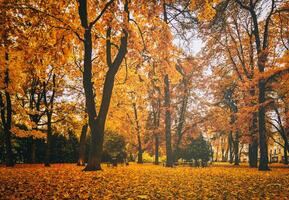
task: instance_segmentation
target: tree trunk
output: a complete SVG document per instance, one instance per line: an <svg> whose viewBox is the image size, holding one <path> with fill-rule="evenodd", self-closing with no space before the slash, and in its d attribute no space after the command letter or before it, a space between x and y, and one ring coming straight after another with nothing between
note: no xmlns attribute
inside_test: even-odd
<svg viewBox="0 0 289 200"><path fill-rule="evenodd" d="M215 162L218 162L218 158L219 150L219 145L217 145L216 154L215 152L216 157L215 158Z"/></svg>
<svg viewBox="0 0 289 200"><path fill-rule="evenodd" d="M101 130L96 127L98 126L90 125L91 128L92 126L91 133L90 149L89 156L87 165L84 170L85 171L92 171L101 170L101 160L103 144L104 133L104 129Z"/></svg>
<svg viewBox="0 0 289 200"><path fill-rule="evenodd" d="M284 164L287 165L288 165L288 154L287 156L288 151L287 153L288 150L285 144L284 147Z"/></svg>
<svg viewBox="0 0 289 200"><path fill-rule="evenodd" d="M97 126L100 120L97 120L96 107L93 91L92 74L92 65L91 61L92 57L92 46L91 29L88 29L86 25L86 29L84 35L84 64L83 79L83 83L85 94L86 103L86 107L88 115L89 125L91 132L90 150L89 154L88 163L84 171L93 171L101 169L100 162L101 164L101 154L99 151L100 147L96 144L100 142L99 136L103 135L102 131ZM81 9L82 14L87 22L86 0L85 3L81 6L85 6L85 11ZM82 1L79 1L81 5Z"/></svg>
<svg viewBox="0 0 289 200"><path fill-rule="evenodd" d="M105 78L102 97L99 111L98 116L96 112L96 107L93 90L92 75L92 41L91 30L93 27L94 23L90 22L89 24L89 19L87 9L87 0L78 0L78 9L81 25L85 31L84 34L84 39L82 40L84 44L84 59L83 82L84 89L86 102L86 107L88 115L89 125L91 133L91 138L90 151L87 165L83 171L90 171L101 170L101 159L103 147L104 133L105 124L110 102L116 74L127 52L127 48L128 32L124 29L122 30L123 34L121 38L121 43L118 51L116 55L112 61L111 44L111 28L112 27L108 26L106 39L106 58L108 69ZM128 5L128 1L125 1L124 9L127 14L129 19ZM103 13L107 8L113 1L109 1L105 7L102 11Z"/></svg>
<svg viewBox="0 0 289 200"><path fill-rule="evenodd" d="M258 87L259 85L259 108L258 112L259 132L259 139L260 151L260 155L259 170L269 170L268 161L268 153L267 140L266 133L265 114L265 108L263 104L264 104L265 100L265 81L264 79L260 79L259 82Z"/></svg>
<svg viewBox="0 0 289 200"><path fill-rule="evenodd" d="M228 137L229 147L229 155L230 153L229 162L232 163L233 163L233 139L232 132L231 130Z"/></svg>
<svg viewBox="0 0 289 200"><path fill-rule="evenodd" d="M289 116L288 118L289 114L288 116L289 112L289 105L285 103L285 136L288 136L289 134ZM289 150L288 145L286 147L286 142L285 140L284 149L284 164L288 165L288 152ZM288 144L288 140L287 139L287 144Z"/></svg>
<svg viewBox="0 0 289 200"><path fill-rule="evenodd" d="M36 146L35 141L36 143L35 138L34 140L32 136L31 141L31 156L30 160L31 164L37 163L36 162Z"/></svg>
<svg viewBox="0 0 289 200"><path fill-rule="evenodd" d="M265 103L266 98L265 93L266 95L266 85L265 80L264 78L260 78L258 82L258 88L259 92L258 97L258 105L259 103L258 112L258 126L260 155L259 168L259 170L270 170L268 164L268 150L266 132L266 122L265 118L266 112L264 103ZM258 70L261 76L262 76L265 70L265 66L267 59L267 55L266 50L268 46L268 36L269 38L268 29L269 31L268 26L265 26L265 28L263 36L263 46L262 48L259 28L257 15L252 5L249 6L251 6L249 10L250 13L252 18L254 29L253 34L254 32L256 48L258 57L257 61L258 69ZM270 21L270 18L266 18L266 23ZM271 17L271 15L268 16ZM270 24L265 24L268 25Z"/></svg>
<svg viewBox="0 0 289 200"><path fill-rule="evenodd" d="M51 140L52 132L51 117L52 117L50 113L48 113L47 116L47 139L46 143L45 156L45 161L44 163L45 167L50 167L50 161L51 145ZM48 112L50 112L49 110Z"/></svg>
<svg viewBox="0 0 289 200"><path fill-rule="evenodd" d="M175 147L174 156L173 154L175 163L179 158L179 154L180 146L182 140L183 134L183 128L185 121L185 117L187 106L188 96L187 92L188 93L187 89L185 89L185 94L183 98L181 107L179 117L177 128L177 141ZM184 82L184 87L187 87L187 85L185 81Z"/></svg>
<svg viewBox="0 0 289 200"><path fill-rule="evenodd" d="M258 166L258 142L256 138L254 139L253 140L251 144L249 144L249 166L255 168Z"/></svg>
<svg viewBox="0 0 289 200"><path fill-rule="evenodd" d="M0 95L0 107L1 119L4 133L5 147L6 153L5 158L7 167L13 167L15 164L13 150L12 152L11 134L10 130L12 125L12 107L11 98L9 93L7 90L10 78L9 75L9 66L8 64L9 60L9 56L8 52L9 51L5 52L5 63L6 67L4 79L5 87L5 101L3 100L3 96L1 92ZM5 43L6 42L7 36L4 32L4 37Z"/></svg>
<svg viewBox="0 0 289 200"><path fill-rule="evenodd" d="M236 131L236 133L234 143L234 165L239 165L240 160L239 155L239 131Z"/></svg>
<svg viewBox="0 0 289 200"><path fill-rule="evenodd" d="M249 125L250 129L249 132L250 130L251 141L249 145L249 150L248 154L249 158L249 166L255 168L257 168L258 164L258 143L257 138L258 130L257 132L258 113L256 112L255 111L252 115L252 120ZM255 88L253 87L251 87L249 92L250 96L254 98L254 97L256 94ZM253 101L249 104L251 104L251 106L255 106L257 102Z"/></svg>
<svg viewBox="0 0 289 200"><path fill-rule="evenodd" d="M171 142L171 120L170 101L170 95L169 82L169 78L167 73L164 78L164 82L165 86L164 91L165 89L165 104L164 102L165 110L165 127L166 145L166 166L169 167L173 167L173 160Z"/></svg>
<svg viewBox="0 0 289 200"><path fill-rule="evenodd" d="M80 138L79 149L79 156L77 164L79 166L84 166L85 164L85 160L86 144L86 138L88 126L87 122L85 125L83 125Z"/></svg>
<svg viewBox="0 0 289 200"><path fill-rule="evenodd" d="M256 168L258 165L258 149L257 132L256 134L257 126L257 117L258 117L256 112L253 113L252 123L250 127L250 134L252 139L250 144L249 145L249 166L252 167ZM253 96L255 93L254 89L253 91L252 89L251 95Z"/></svg>
<svg viewBox="0 0 289 200"><path fill-rule="evenodd" d="M159 164L159 136L157 135L155 135L155 159L154 164L157 165Z"/></svg>
<svg viewBox="0 0 289 200"><path fill-rule="evenodd" d="M137 136L138 146L138 158L137 163L142 164L143 162L142 155L143 153L141 141L140 128L138 117L137 108L135 103L133 103L134 116L136 125Z"/></svg>
<svg viewBox="0 0 289 200"><path fill-rule="evenodd" d="M4 127L5 140L5 144L6 156L5 161L6 159L6 167L13 167L15 165L14 160L14 155L12 151L11 137L11 133L9 129L5 128Z"/></svg>

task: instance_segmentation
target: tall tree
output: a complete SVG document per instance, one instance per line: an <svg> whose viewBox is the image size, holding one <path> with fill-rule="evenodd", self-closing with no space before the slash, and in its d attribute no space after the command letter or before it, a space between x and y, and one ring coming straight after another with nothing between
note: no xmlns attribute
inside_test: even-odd
<svg viewBox="0 0 289 200"><path fill-rule="evenodd" d="M127 52L127 48L128 32L124 27L122 30L121 43L117 54L112 61L112 54L111 50L112 46L111 41L111 34L112 28L109 24L107 25L106 44L106 57L108 69L106 74L103 88L103 92L100 109L97 115L96 109L95 96L93 91L92 74L92 52L93 48L92 39L92 29L93 27L106 11L108 8L114 1L112 0L105 4L99 15L91 22L89 22L88 9L88 4L86 0L78 0L78 10L82 28L84 29L83 41L84 49L84 60L83 83L85 94L86 103L86 107L88 114L88 122L91 132L91 140L90 151L87 165L84 170L87 171L101 170L101 158L103 146L104 132L105 124L110 102L113 88L114 84L115 76ZM127 16L123 19L124 23L128 23L129 14L128 7L128 1L125 1L124 9L127 14Z"/></svg>

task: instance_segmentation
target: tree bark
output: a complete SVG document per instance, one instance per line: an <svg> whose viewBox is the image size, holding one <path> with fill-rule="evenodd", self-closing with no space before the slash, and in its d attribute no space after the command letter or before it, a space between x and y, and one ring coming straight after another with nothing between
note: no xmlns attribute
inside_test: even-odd
<svg viewBox="0 0 289 200"><path fill-rule="evenodd" d="M287 165L288 165L288 151L287 153L288 150L286 145L284 145L284 164Z"/></svg>
<svg viewBox="0 0 289 200"><path fill-rule="evenodd" d="M31 139L31 154L30 163L32 164L36 163L36 146L35 141L36 143L35 138L34 140L32 136Z"/></svg>
<svg viewBox="0 0 289 200"><path fill-rule="evenodd" d="M54 101L56 90L56 75L54 74L52 74L52 93L48 102L47 91L48 93L47 88L48 81L47 84L45 80L43 83L43 96L45 107L45 111L47 119L47 137L45 153L45 158L44 165L47 167L51 166L50 165L51 143L52 131L52 117L53 113Z"/></svg>
<svg viewBox="0 0 289 200"><path fill-rule="evenodd" d="M239 165L240 160L239 155L239 131L236 131L236 133L234 143L234 165Z"/></svg>
<svg viewBox="0 0 289 200"><path fill-rule="evenodd" d="M258 116L257 112L254 112L252 115L252 120L250 126L250 131L251 141L249 145L249 150L248 154L249 156L249 166L255 168L259 167L258 166L258 144L257 135L258 133L257 128ZM255 95L255 89L252 87L250 90L250 94L253 98ZM251 102L251 105L254 106L257 104L255 102Z"/></svg>
<svg viewBox="0 0 289 200"><path fill-rule="evenodd" d="M232 132L231 130L228 137L229 147L229 155L230 153L229 162L232 163L233 163L233 139Z"/></svg>
<svg viewBox="0 0 289 200"><path fill-rule="evenodd" d="M264 104L266 100L266 86L265 79L260 77L259 81L258 82L258 90L259 88L258 101L259 105L258 112L258 119L259 135L260 157L259 166L259 170L269 170L268 161L268 148L267 144L266 127L266 122L265 118L266 112L265 106ZM266 60L267 60L267 54L263 51L265 51L268 45L268 27L265 27L264 33L263 44L263 49L261 46L261 41L260 36L257 16L254 10L254 8L253 7L250 11L253 22L255 39L256 46L258 57L258 69L261 75L264 73ZM266 26L267 24L267 19L266 21Z"/></svg>
<svg viewBox="0 0 289 200"><path fill-rule="evenodd" d="M260 79L259 82L258 87L259 85L259 108L258 113L259 131L259 139L260 151L260 155L259 170L265 171L263 170L269 170L268 161L268 153L267 138L266 133L265 114L265 108L263 104L264 104L265 100L265 84L264 79Z"/></svg>
<svg viewBox="0 0 289 200"><path fill-rule="evenodd" d="M157 135L155 135L155 159L154 164L157 165L159 164L159 136Z"/></svg>
<svg viewBox="0 0 289 200"><path fill-rule="evenodd" d="M255 168L258 166L258 143L257 139L253 139L252 143L250 144L249 145L249 166Z"/></svg>
<svg viewBox="0 0 289 200"><path fill-rule="evenodd" d="M49 114L47 114L47 139L46 143L45 156L45 161L44 163L45 167L50 167L50 160L51 146L51 142L52 130L51 119L51 115Z"/></svg>
<svg viewBox="0 0 289 200"><path fill-rule="evenodd" d="M183 128L185 121L185 116L187 108L188 94L187 94L188 92L186 87L187 87L186 81L184 79L185 95L183 97L182 103L180 111L178 123L177 128L177 141L175 146L174 155L173 154L175 163L179 158L180 145L182 140L183 134Z"/></svg>
<svg viewBox="0 0 289 200"><path fill-rule="evenodd" d="M5 62L6 67L4 79L5 89L5 98L6 100L4 104L4 102L2 93L0 93L0 107L1 119L4 132L5 148L6 152L5 156L6 164L7 167L13 167L15 164L13 150L12 152L11 134L10 130L12 125L12 105L11 100L10 93L7 91L10 78L9 75L9 66L8 64L9 60L9 56L8 52L5 52ZM4 34L4 38L5 40L5 36Z"/></svg>
<svg viewBox="0 0 289 200"><path fill-rule="evenodd" d="M143 153L141 141L140 128L138 117L137 109L136 107L136 103L131 104L133 105L134 115L136 126L137 135L138 147L138 158L137 163L141 164L143 163L143 159L142 157Z"/></svg>
<svg viewBox="0 0 289 200"><path fill-rule="evenodd" d="M90 171L101 170L101 159L103 147L104 133L105 124L110 102L116 74L127 52L127 48L128 32L124 29L122 30L123 34L121 38L121 43L118 51L113 61L112 59L111 46L111 27L108 27L107 31L106 50L106 57L108 68L109 68L106 74L103 89L103 93L99 111L97 116L96 109L96 105L94 97L93 89L92 76L92 41L91 30L96 21L100 18L107 8L113 1L109 1L101 12L99 16L94 21L89 23L88 19L87 4L87 0L78 0L78 9L81 25L85 30L83 42L84 44L84 59L83 82L84 89L86 102L86 109L87 109L89 125L91 133L90 151L87 165L83 171ZM126 1L124 7L125 12L126 12L129 20L128 1Z"/></svg>
<svg viewBox="0 0 289 200"><path fill-rule="evenodd" d="M169 79L168 74L166 74L164 78L164 82L165 86L164 85L165 100L164 104L165 108L165 127L166 145L166 167L173 167L173 160L171 142L171 120L170 101L170 96Z"/></svg>
<svg viewBox="0 0 289 200"><path fill-rule="evenodd" d="M243 9L247 10L250 14L252 19L253 25L253 33L255 37L256 50L258 56L257 60L258 70L260 75L258 83L258 88L259 92L258 97L258 102L259 106L258 111L258 126L260 155L259 168L260 171L270 170L268 163L268 148L267 144L266 123L265 117L266 113L266 109L264 104L266 100L266 80L262 76L264 73L266 64L268 57L267 49L268 47L270 33L269 35L269 26L271 19L273 13L276 8L275 1L271 0L271 9L268 15L265 20L263 31L263 42L261 42L261 36L259 27L258 20L258 16L256 13L255 6L252 2L248 5L243 4L240 0L235 0L240 6Z"/></svg>
<svg viewBox="0 0 289 200"><path fill-rule="evenodd" d="M77 164L79 166L84 166L85 164L85 159L86 143L86 138L88 126L87 122L86 124L83 125L81 132L79 147L79 156Z"/></svg>

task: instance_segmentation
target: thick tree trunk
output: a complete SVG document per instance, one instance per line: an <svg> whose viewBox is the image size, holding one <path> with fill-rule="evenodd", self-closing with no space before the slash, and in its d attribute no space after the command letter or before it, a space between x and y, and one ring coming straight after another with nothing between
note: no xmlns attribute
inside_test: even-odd
<svg viewBox="0 0 289 200"><path fill-rule="evenodd" d="M165 127L166 145L166 166L169 167L173 167L173 160L171 142L171 120L170 101L170 96L169 79L168 74L166 74L164 78L164 82L165 86L164 90L165 94L165 104L164 102L165 110Z"/></svg>
<svg viewBox="0 0 289 200"><path fill-rule="evenodd" d="M104 133L104 129L98 129L97 126L90 125L91 129L91 136L90 149L88 161L87 165L84 170L85 171L92 171L101 170L101 160L103 144Z"/></svg>
<svg viewBox="0 0 289 200"><path fill-rule="evenodd" d="M249 150L248 154L249 160L249 166L255 168L258 166L258 143L257 138L258 130L257 132L258 113L256 112L255 111L252 115L252 119L249 125L250 129L249 132L250 130L251 141L249 145ZM249 92L251 97L255 98L254 97L256 94L255 88L253 87L252 86ZM252 101L251 104L251 106L255 106L256 104L256 102Z"/></svg>
<svg viewBox="0 0 289 200"><path fill-rule="evenodd" d="M251 144L249 144L249 166L255 168L258 166L258 142L256 138L253 138L253 142L252 140Z"/></svg>
<svg viewBox="0 0 289 200"><path fill-rule="evenodd" d="M259 168L259 170L270 170L268 164L268 151L266 131L266 122L265 118L266 112L265 105L264 105L266 98L265 93L266 95L266 86L265 79L260 77L259 81L258 82L258 88L259 92L258 97L258 102L259 106L258 111L258 126L260 155ZM269 25L270 18L266 18L266 24L263 36L263 45L261 44L261 40L258 22L258 18L256 13L252 5L249 6L251 6L249 10L250 13L252 18L254 29L253 34L254 32L256 48L258 57L257 63L258 65L258 70L261 76L262 76L265 70L265 66L267 59L267 55L266 50L268 46L268 41L269 33L268 35L269 27L268 29ZM267 16L271 18L271 15Z"/></svg>
<svg viewBox="0 0 289 200"><path fill-rule="evenodd" d="M12 107L10 95L6 90L5 94L6 98L6 107L7 105L6 112L7 110L6 114L7 114L6 124L4 128L5 139L6 153L6 165L7 167L11 167L15 165L14 156L12 149L11 136L11 132L10 132L12 121Z"/></svg>
<svg viewBox="0 0 289 200"><path fill-rule="evenodd" d="M236 131L236 133L234 143L234 165L239 165L240 160L239 155L239 131Z"/></svg>
<svg viewBox="0 0 289 200"><path fill-rule="evenodd" d="M259 82L258 87L259 85L259 108L258 112L259 132L259 139L260 151L260 155L259 170L269 170L268 161L268 153L267 140L266 133L265 114L265 108L263 104L264 104L265 100L265 81L264 79L260 79Z"/></svg>
<svg viewBox="0 0 289 200"><path fill-rule="evenodd" d="M143 154L141 149L139 147L138 149L138 156L137 163L139 164L143 164L143 155L142 157Z"/></svg>
<svg viewBox="0 0 289 200"><path fill-rule="evenodd" d="M103 90L102 98L98 115L97 115L96 111L96 107L93 90L92 75L92 41L91 30L96 22L98 18L93 22L89 23L89 19L87 9L87 0L78 0L78 9L81 25L85 31L83 40L84 44L84 59L83 82L84 89L86 102L86 107L88 115L89 125L91 133L91 140L90 151L87 165L83 171L93 171L101 169L101 159L103 147L104 133L105 124L110 102L116 74L127 52L127 46L128 34L125 29L122 30L123 34L121 38L121 43L118 51L116 55L112 61L111 44L111 27L108 27L107 31L106 50L106 54L108 70L106 74L104 83ZM127 14L129 20L128 1L125 1L124 9ZM113 1L109 1L104 8L101 13L100 18L107 8Z"/></svg>
<svg viewBox="0 0 289 200"><path fill-rule="evenodd" d="M79 147L79 156L77 164L79 166L84 166L85 164L85 160L86 144L86 138L88 126L87 122L85 125L83 125L81 132Z"/></svg>
<svg viewBox="0 0 289 200"><path fill-rule="evenodd" d="M11 134L10 130L12 125L12 107L11 98L9 93L7 90L10 78L9 77L9 66L8 64L9 60L9 56L8 52L5 52L5 56L6 66L4 81L5 85L5 101L3 100L3 96L1 92L0 95L0 107L1 119L4 132L5 147L6 153L5 158L7 167L13 167L15 164L13 150L12 152ZM4 39L7 39L7 37L4 32ZM3 42L7 42L6 40Z"/></svg>
<svg viewBox="0 0 289 200"><path fill-rule="evenodd" d="M179 154L180 146L182 140L183 134L183 127L185 123L185 116L187 108L188 94L187 88L185 90L185 94L183 98L181 107L179 117L177 128L177 134L176 132L177 137L177 141L175 146L174 155L173 154L175 163L179 158ZM187 86L186 82L184 80L184 87L188 87Z"/></svg>
<svg viewBox="0 0 289 200"><path fill-rule="evenodd" d="M155 159L154 164L157 165L159 164L159 136L157 135L155 135Z"/></svg>
<svg viewBox="0 0 289 200"><path fill-rule="evenodd" d="M32 164L36 163L36 146L35 141L36 143L35 138L34 140L32 136L31 141L31 152L30 163Z"/></svg>
<svg viewBox="0 0 289 200"><path fill-rule="evenodd" d="M14 155L12 151L11 137L11 133L9 129L5 128L4 127L5 140L5 144L6 156L5 161L6 159L6 167L13 167L15 165L14 160Z"/></svg>
<svg viewBox="0 0 289 200"><path fill-rule="evenodd" d="M103 131L100 130L98 126L99 120L97 120L96 107L93 91L92 74L92 65L91 61L92 57L92 46L91 29L87 29L87 21L86 0L81 9L80 13L86 21L86 28L84 36L84 64L83 79L83 83L85 94L86 103L86 107L88 115L89 125L91 132L90 150L89 154L88 163L84 171L93 171L101 169L100 162L101 164L101 153L99 152L100 146L97 145L97 143L100 143L100 138L98 137L103 135ZM81 2L83 1L78 1Z"/></svg>

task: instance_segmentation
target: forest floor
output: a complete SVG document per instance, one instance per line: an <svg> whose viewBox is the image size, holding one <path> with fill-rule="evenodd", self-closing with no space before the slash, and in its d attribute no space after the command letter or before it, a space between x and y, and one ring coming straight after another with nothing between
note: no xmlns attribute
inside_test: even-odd
<svg viewBox="0 0 289 200"><path fill-rule="evenodd" d="M10 168L0 167L0 199L98 199L107 199L111 200L116 199L215 199L289 199L289 168L279 165L272 167L272 170L267 172L261 172L256 169L252 169L242 165L237 167L226 165L215 165L204 168L181 167L167 168L160 166L156 166L149 164L140 165L134 164L127 166L110 167L104 166L102 171L94 172L82 172L83 167L79 167L73 164L56 164L46 168L41 165L19 165L14 168Z"/></svg>

